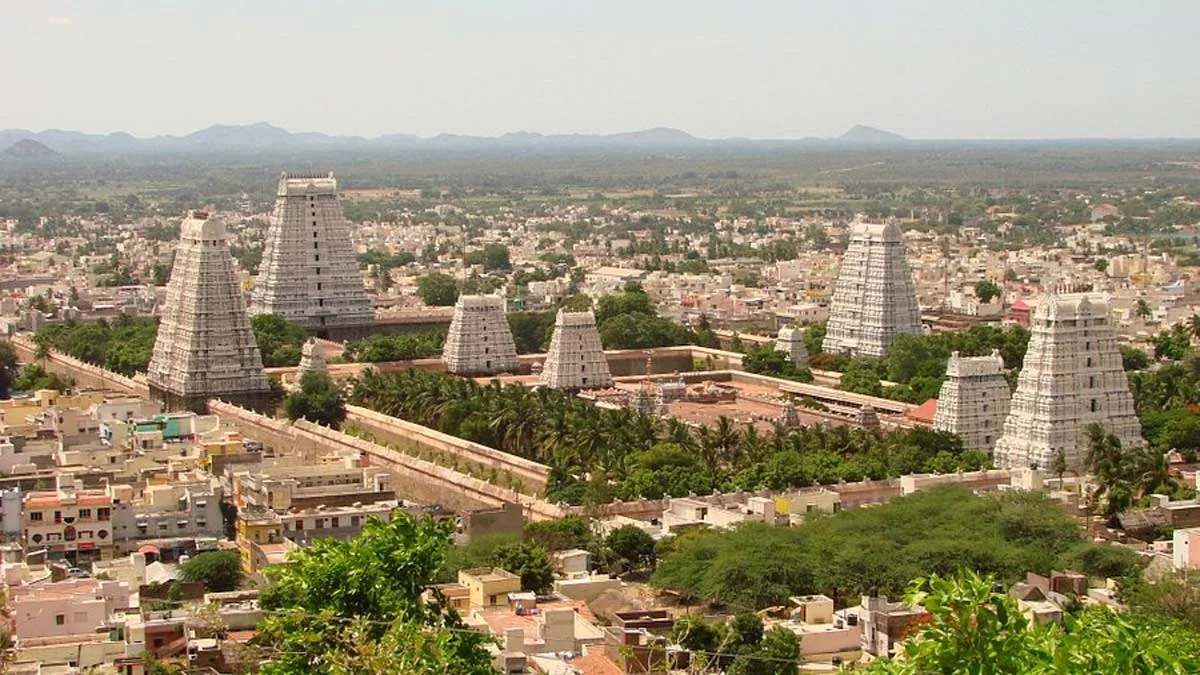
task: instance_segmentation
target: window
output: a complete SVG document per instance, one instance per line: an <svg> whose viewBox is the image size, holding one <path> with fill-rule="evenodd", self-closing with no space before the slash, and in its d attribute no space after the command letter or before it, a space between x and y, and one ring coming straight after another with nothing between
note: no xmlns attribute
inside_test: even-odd
<svg viewBox="0 0 1200 675"><path fill-rule="evenodd" d="M1089 388L1094 388L1095 386L1095 376L1089 376Z"/></svg>
<svg viewBox="0 0 1200 675"><path fill-rule="evenodd" d="M1090 356L1086 358L1086 366L1090 368L1093 364L1093 360Z"/></svg>
<svg viewBox="0 0 1200 675"><path fill-rule="evenodd" d="M340 520L338 517L335 517L331 518L331 527L334 528L338 528L340 525Z"/></svg>
<svg viewBox="0 0 1200 675"><path fill-rule="evenodd" d="M315 262L319 262L320 261L320 257L319 252L318 254L314 254L314 260Z"/></svg>
<svg viewBox="0 0 1200 675"><path fill-rule="evenodd" d="M39 511L35 511L30 513L30 520L34 522L41 522L43 519L43 513Z"/></svg>
<svg viewBox="0 0 1200 675"><path fill-rule="evenodd" d="M351 525L352 527L356 527L360 525L360 517L358 516L352 516L351 519Z"/></svg>
<svg viewBox="0 0 1200 675"><path fill-rule="evenodd" d="M110 520L111 508L98 508L97 511L97 518L101 520Z"/></svg>
<svg viewBox="0 0 1200 675"><path fill-rule="evenodd" d="M62 519L63 520L61 511L54 511L54 523L58 524L62 523Z"/></svg>
<svg viewBox="0 0 1200 675"><path fill-rule="evenodd" d="M314 240L313 245L314 250L315 250L319 248L319 242L315 241Z"/></svg>
<svg viewBox="0 0 1200 675"><path fill-rule="evenodd" d="M294 530L298 531L302 531L304 528L304 524L303 519L299 519L295 521Z"/></svg>
<svg viewBox="0 0 1200 675"><path fill-rule="evenodd" d="M66 617L62 614L55 615L55 624L59 626L65 625L65 621Z"/></svg>
<svg viewBox="0 0 1200 675"><path fill-rule="evenodd" d="M1098 399L1093 398L1090 402L1090 406L1091 412L1097 412L1099 408L1099 404Z"/></svg>

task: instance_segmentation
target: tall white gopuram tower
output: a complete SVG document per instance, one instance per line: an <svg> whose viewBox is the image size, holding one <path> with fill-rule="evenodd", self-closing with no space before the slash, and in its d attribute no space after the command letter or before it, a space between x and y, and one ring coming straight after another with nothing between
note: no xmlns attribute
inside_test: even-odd
<svg viewBox="0 0 1200 675"><path fill-rule="evenodd" d="M923 332L911 271L905 257L903 235L896 223L876 224L859 222L851 227L848 247L843 259L831 304L823 350L830 353L847 352L857 356L883 357L896 336L903 334L919 334Z"/></svg>
<svg viewBox="0 0 1200 675"><path fill-rule="evenodd" d="M990 453L1001 432L1010 408L1012 394L1004 374L1004 363L997 350L990 355L981 357L961 357L958 352L953 352L947 366L947 378L940 390L933 425L935 429L951 432L961 436L965 448Z"/></svg>
<svg viewBox="0 0 1200 675"><path fill-rule="evenodd" d="M994 450L995 464L1002 468L1023 468L1035 465L1048 471L1061 451L1070 467L1079 468L1087 454L1086 427L1096 421L1119 438L1125 448L1144 445L1139 423L1111 323L1110 308L1104 299L1084 293L1057 294L1052 292L1038 306L1032 314L1032 335L1008 416Z"/></svg>
<svg viewBox="0 0 1200 675"><path fill-rule="evenodd" d="M484 375L517 371L519 366L514 340L505 313L504 298L497 296L473 295L461 295L457 300L443 351L442 358L449 372L461 375Z"/></svg>
<svg viewBox="0 0 1200 675"><path fill-rule="evenodd" d="M569 390L610 387L613 381L609 366L604 354L593 311L570 312L560 309L557 314L555 326L546 360L541 375L541 382L551 388Z"/></svg>
<svg viewBox="0 0 1200 675"><path fill-rule="evenodd" d="M182 222L181 232L147 377L152 397L163 402L166 409L204 412L208 398L218 398L250 408L262 409L269 400L270 390L246 310L245 299L228 245L224 223L206 213L194 211Z"/></svg>
<svg viewBox="0 0 1200 675"><path fill-rule="evenodd" d="M275 210L270 221L262 260L251 303L251 314L277 314L319 335L344 334L347 328L369 326L374 322L374 308L365 290L350 238L349 226L344 218L333 174L283 174L279 180Z"/></svg>

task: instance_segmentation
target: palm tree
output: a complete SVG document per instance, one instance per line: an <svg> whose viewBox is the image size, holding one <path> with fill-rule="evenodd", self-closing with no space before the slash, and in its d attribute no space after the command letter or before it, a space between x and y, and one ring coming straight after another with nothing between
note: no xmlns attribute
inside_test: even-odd
<svg viewBox="0 0 1200 675"><path fill-rule="evenodd" d="M1139 298L1136 304L1135 315L1143 320L1148 318L1152 315L1152 311L1149 305L1144 298Z"/></svg>

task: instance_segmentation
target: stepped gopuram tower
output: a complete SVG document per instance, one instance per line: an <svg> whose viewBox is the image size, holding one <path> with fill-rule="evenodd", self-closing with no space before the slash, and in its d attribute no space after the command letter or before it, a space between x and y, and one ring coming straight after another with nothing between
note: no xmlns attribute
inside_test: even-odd
<svg viewBox="0 0 1200 675"><path fill-rule="evenodd" d="M203 212L193 211L183 222L147 377L152 398L162 402L167 410L205 411L209 398L217 398L249 408L263 410L269 402L270 390L247 313L245 299L228 244L224 223Z"/></svg>
<svg viewBox="0 0 1200 675"><path fill-rule="evenodd" d="M611 387L613 380L609 366L604 354L593 311L571 312L559 309L547 356L540 378L545 386L556 389L575 390Z"/></svg>
<svg viewBox="0 0 1200 675"><path fill-rule="evenodd" d="M1080 468L1087 453L1086 427L1097 421L1117 437L1125 448L1143 446L1140 426L1112 326L1109 305L1104 299L1084 293L1059 294L1052 292L1038 305L1032 316L1032 334L1010 411L994 450L995 464L1001 468L1022 468L1035 466L1048 471L1061 451L1070 467Z"/></svg>
<svg viewBox="0 0 1200 675"><path fill-rule="evenodd" d="M789 360L799 369L808 368L808 360L809 356L804 341L804 333L801 329L789 326L779 328L775 347L776 351L784 352Z"/></svg>
<svg viewBox="0 0 1200 675"><path fill-rule="evenodd" d="M449 373L469 376L516 372L519 366L514 340L506 317L504 299L498 296L476 295L460 295L455 306L447 338L443 348L442 359Z"/></svg>
<svg viewBox="0 0 1200 675"><path fill-rule="evenodd" d="M344 218L333 174L283 174L279 179L276 206L270 220L260 270L252 296L251 314L278 314L319 336L341 338L358 335L374 324L374 307L365 290L351 241L349 227Z"/></svg>
<svg viewBox="0 0 1200 675"><path fill-rule="evenodd" d="M851 226L848 247L844 255L832 299L823 350L832 353L846 352L856 356L883 357L895 337L902 334L922 334L923 330L911 271L905 256L903 236L900 227L896 223L878 224L857 222Z"/></svg>
<svg viewBox="0 0 1200 675"><path fill-rule="evenodd" d="M316 338L309 338L302 347L301 354L301 359L298 365L295 375L296 384L298 384L303 375L309 372L328 374L328 367L321 346Z"/></svg>
<svg viewBox="0 0 1200 675"><path fill-rule="evenodd" d="M947 366L946 379L940 390L933 425L935 429L955 433L961 437L965 448L991 454L1009 412L1012 394L1005 376L1003 359L994 349L990 356L976 357L961 357L958 352L953 352Z"/></svg>

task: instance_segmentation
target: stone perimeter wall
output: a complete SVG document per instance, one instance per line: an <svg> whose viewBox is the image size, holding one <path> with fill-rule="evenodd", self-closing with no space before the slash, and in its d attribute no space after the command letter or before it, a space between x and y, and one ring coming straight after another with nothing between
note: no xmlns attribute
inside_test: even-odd
<svg viewBox="0 0 1200 675"><path fill-rule="evenodd" d="M544 493L550 470L548 466L410 422L385 415L370 409L347 404L347 424L369 432L377 441L396 446L408 455L432 451L484 469L491 473L507 474L506 480L511 487L529 495L539 495Z"/></svg>
<svg viewBox="0 0 1200 675"><path fill-rule="evenodd" d="M437 503L458 511L495 507L507 502L521 504L527 518L534 520L558 518L565 515L561 509L544 501L429 462L360 438L302 420L292 423L272 418L220 401L209 401L210 411L248 437L256 438L280 454L294 454L312 458L340 449L354 450L369 458L371 465L389 469L393 474L395 488L399 497L425 503Z"/></svg>
<svg viewBox="0 0 1200 675"><path fill-rule="evenodd" d="M48 371L73 378L78 388L106 391L118 391L136 397L149 398L149 389L146 383L98 367L56 351L50 351L45 360L45 367ZM23 337L13 337L10 341L20 362L27 364L40 363L36 356L37 347L31 340Z"/></svg>

